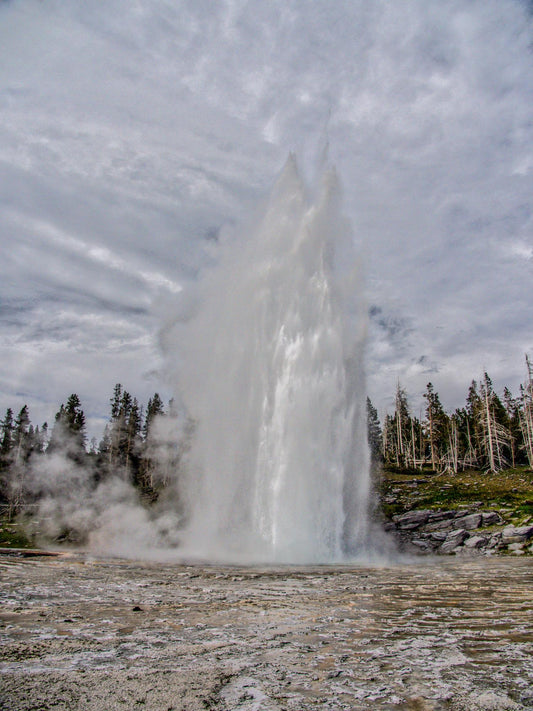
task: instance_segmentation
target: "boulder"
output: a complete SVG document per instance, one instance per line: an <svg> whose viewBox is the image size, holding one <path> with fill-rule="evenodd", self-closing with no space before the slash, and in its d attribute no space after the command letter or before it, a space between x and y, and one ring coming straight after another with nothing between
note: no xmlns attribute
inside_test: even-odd
<svg viewBox="0 0 533 711"><path fill-rule="evenodd" d="M526 541L533 537L533 525L518 527L513 526L515 525L507 525L502 532L502 541L504 544L521 543Z"/></svg>
<svg viewBox="0 0 533 711"><path fill-rule="evenodd" d="M472 511L467 509L462 509L464 510L456 510L454 513L454 517L457 518L462 518L475 512Z"/></svg>
<svg viewBox="0 0 533 711"><path fill-rule="evenodd" d="M442 542L447 538L448 532L444 531L434 531L429 534L429 538L432 540Z"/></svg>
<svg viewBox="0 0 533 711"><path fill-rule="evenodd" d="M456 512L452 511L447 510L443 511L432 511L428 518L429 523L440 522L445 520L454 518Z"/></svg>
<svg viewBox="0 0 533 711"><path fill-rule="evenodd" d="M427 522L431 511L427 510L413 510L400 515L393 516L393 520L400 529L405 530L414 530Z"/></svg>
<svg viewBox="0 0 533 711"><path fill-rule="evenodd" d="M467 530L471 530L479 528L482 522L482 514L478 513L473 513L454 519L453 524L454 528L461 528Z"/></svg>
<svg viewBox="0 0 533 711"><path fill-rule="evenodd" d="M525 544L516 542L509 545L508 548L511 551L515 552L524 550Z"/></svg>
<svg viewBox="0 0 533 711"><path fill-rule="evenodd" d="M498 532L493 533L490 538L487 544L487 549L496 549L501 542L501 538L502 538L501 532L497 531Z"/></svg>
<svg viewBox="0 0 533 711"><path fill-rule="evenodd" d="M433 522L430 522L425 525L425 530L429 532L430 531L448 531L452 529L453 519L445 519L445 520Z"/></svg>
<svg viewBox="0 0 533 711"><path fill-rule="evenodd" d="M449 532L447 536L440 549L441 553L451 553L457 548L462 545L465 540L469 535L465 529L456 529Z"/></svg>
<svg viewBox="0 0 533 711"><path fill-rule="evenodd" d="M483 536L475 535L468 538L464 543L465 548L473 549L477 549L481 548L485 546L488 540Z"/></svg>
<svg viewBox="0 0 533 711"><path fill-rule="evenodd" d="M488 512L482 512L482 526L488 526L496 524L501 523L503 519L501 517L498 513L494 511Z"/></svg>

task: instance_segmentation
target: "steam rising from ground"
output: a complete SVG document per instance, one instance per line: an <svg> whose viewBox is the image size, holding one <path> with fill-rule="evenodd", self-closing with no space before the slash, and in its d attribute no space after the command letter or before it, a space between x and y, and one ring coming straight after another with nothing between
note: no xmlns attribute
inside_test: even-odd
<svg viewBox="0 0 533 711"><path fill-rule="evenodd" d="M215 560L246 560L299 563L340 561L360 553L367 544L369 483L363 360L367 310L361 292L361 278L350 229L341 214L339 185L334 170L325 170L316 199L309 202L294 159L291 155L269 199L261 218L247 233L221 243L219 263L200 279L195 294L182 297L179 315L164 328L162 341L173 383L196 427L179 489L187 517L182 543L189 555Z"/></svg>
<svg viewBox="0 0 533 711"><path fill-rule="evenodd" d="M31 472L32 486L41 504L33 522L44 537L56 539L65 533L99 552L134 557L202 559L219 562L327 563L358 558L368 550L369 467L363 363L367 310L362 294L360 269L350 228L341 212L339 185L334 170L325 169L315 198L309 199L294 158L290 157L258 220L247 230L218 242L216 264L205 270L193 288L186 289L167 309L161 340L176 401L171 413L154 421L147 444L149 458L158 462L153 474L165 487L156 505L142 506L126 471L113 471L100 481L98 471L80 467L63 449L38 461Z"/></svg>

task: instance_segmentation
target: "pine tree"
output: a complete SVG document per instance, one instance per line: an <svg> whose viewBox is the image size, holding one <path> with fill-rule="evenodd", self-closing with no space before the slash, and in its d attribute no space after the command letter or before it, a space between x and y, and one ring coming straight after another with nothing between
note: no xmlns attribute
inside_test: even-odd
<svg viewBox="0 0 533 711"><path fill-rule="evenodd" d="M493 388L492 382L486 371L479 390L482 405L480 421L482 436L481 441L487 469L491 472L498 472L508 464L506 454L509 450L510 438L507 426L507 419L505 409Z"/></svg>
<svg viewBox="0 0 533 711"><path fill-rule="evenodd" d="M135 481L138 477L138 473L141 451L142 411L136 398L132 398L129 392L123 389L122 384L116 384L111 402L111 418L107 430L105 445L108 457L107 472L121 472L125 476ZM103 451L101 442L100 455Z"/></svg>
<svg viewBox="0 0 533 711"><path fill-rule="evenodd" d="M11 408L7 408L5 416L1 423L0 455L0 466L7 466L13 445L14 435L14 425L13 412Z"/></svg>
<svg viewBox="0 0 533 711"><path fill-rule="evenodd" d="M395 412L393 416L386 415L384 423L383 434L383 454L386 462L400 468L408 468L413 465L416 458L416 428L410 415L406 392L398 382L395 401Z"/></svg>
<svg viewBox="0 0 533 711"><path fill-rule="evenodd" d="M10 519L20 511L25 502L26 494L26 466L31 453L31 448L33 433L29 416L28 406L24 405L19 412L13 423L13 434L11 451L9 457L9 467L3 483L6 497L9 504L8 515Z"/></svg>
<svg viewBox="0 0 533 711"><path fill-rule="evenodd" d="M126 427L127 436L125 444L124 461L125 467L131 471L131 475L134 481L138 479L141 438L142 417L138 402L135 397L131 404L127 418Z"/></svg>
<svg viewBox="0 0 533 711"><path fill-rule="evenodd" d="M111 406L111 420L116 419L119 415L121 403L122 395L122 385L119 383L117 383L114 388L113 396L110 402Z"/></svg>
<svg viewBox="0 0 533 711"><path fill-rule="evenodd" d="M377 411L373 405L369 397L367 397L367 430L368 442L370 450L372 464L375 466L383 460L383 450L382 452L383 435Z"/></svg>
<svg viewBox="0 0 533 711"><path fill-rule="evenodd" d="M7 408L5 418L1 421L0 450L0 502L9 502L10 498L10 477L11 473L9 469L12 461L12 453L14 434L14 421L12 408Z"/></svg>
<svg viewBox="0 0 533 711"><path fill-rule="evenodd" d="M20 464L26 461L30 452L30 442L29 437L30 423L29 413L27 405L23 405L14 422L13 435L14 464Z"/></svg>
<svg viewBox="0 0 533 711"><path fill-rule="evenodd" d="M138 483L143 490L151 496L156 496L155 492L156 480L159 484L161 478L159 475L160 463L158 460L164 447L163 443L159 441L154 429L154 424L157 417L161 417L165 415L163 403L158 393L155 393L153 397L149 398L144 424L142 429L143 441L143 452L140 464Z"/></svg>
<svg viewBox="0 0 533 711"><path fill-rule="evenodd" d="M429 453L433 471L439 471L441 458L446 450L447 446L447 439L449 420L441 404L438 393L436 393L431 382L427 384L424 396L427 402L426 410L427 424L426 428L429 447Z"/></svg>
<svg viewBox="0 0 533 711"><path fill-rule="evenodd" d="M77 394L71 394L67 401L67 405L61 404L59 411L55 414L55 420L47 452L51 453L60 451L73 460L80 462L85 458L86 452L86 435L85 416L81 407L81 403Z"/></svg>
<svg viewBox="0 0 533 711"><path fill-rule="evenodd" d="M525 384L520 387L521 401L521 412L520 416L523 441L523 445L529 464L533 469L533 367L527 354L525 357L527 370L527 379Z"/></svg>
<svg viewBox="0 0 533 711"><path fill-rule="evenodd" d="M483 405L481 398L478 391L478 385L476 381L472 380L467 396L465 408L466 418L464 423L465 427L466 445L466 457L471 463L473 467L481 466L482 460L482 445L483 437L481 423L482 419Z"/></svg>
<svg viewBox="0 0 533 711"><path fill-rule="evenodd" d="M164 414L164 409L163 402L158 393L155 393L153 397L149 399L146 414L146 416L143 428L143 436L145 440L148 438L150 432L150 428L153 422L156 417Z"/></svg>
<svg viewBox="0 0 533 711"><path fill-rule="evenodd" d="M406 392L398 381L395 402L395 412L393 420L394 424L395 438L396 462L399 467L408 468L412 457L412 438L413 436L411 424L411 420Z"/></svg>
<svg viewBox="0 0 533 711"><path fill-rule="evenodd" d="M520 421L520 405L519 400L515 399L508 387L505 387L503 393L503 401L507 416L509 433L509 450L511 467L514 468L520 460L520 451L522 443L522 433Z"/></svg>

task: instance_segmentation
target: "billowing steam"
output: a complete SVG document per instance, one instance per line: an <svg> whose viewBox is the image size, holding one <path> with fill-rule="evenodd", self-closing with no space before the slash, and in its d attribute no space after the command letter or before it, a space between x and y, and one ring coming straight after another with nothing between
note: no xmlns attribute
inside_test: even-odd
<svg viewBox="0 0 533 711"><path fill-rule="evenodd" d="M162 341L175 393L179 392L195 430L179 487L187 516L181 545L192 556L217 560L257 560L299 563L340 561L359 553L366 544L369 483L363 360L366 325L366 311L351 231L341 213L339 187L334 170L325 170L317 199L310 203L292 155L269 198L261 218L247 233L221 244L218 265L203 275L194 294L184 294L178 315L164 329Z"/></svg>
<svg viewBox="0 0 533 711"><path fill-rule="evenodd" d="M363 364L367 312L362 293L360 269L349 226L342 215L339 185L334 170L325 169L315 199L310 200L291 155L256 224L241 234L219 241L215 266L208 267L192 289L185 289L167 309L161 335L168 376L176 396L174 414L155 420L147 446L148 457L157 463L154 486L164 491L155 505L142 505L125 472L113 471L99 482L97 472L82 468L60 451L35 465L32 483L41 500L39 515L33 519L42 535L57 539L62 531L75 532L95 551L130 556L239 562L326 563L353 559L368 550L369 473Z"/></svg>

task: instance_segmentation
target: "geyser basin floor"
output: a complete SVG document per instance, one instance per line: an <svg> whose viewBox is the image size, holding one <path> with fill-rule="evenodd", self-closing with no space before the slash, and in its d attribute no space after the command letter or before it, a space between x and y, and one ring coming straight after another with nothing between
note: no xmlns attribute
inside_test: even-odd
<svg viewBox="0 0 533 711"><path fill-rule="evenodd" d="M26 559L0 556L2 583L0 667L0 709L131 709L162 710L229 709L261 710L296 709L519 709L533 707L532 567L529 560L435 561L425 565L382 568L313 567L268 569L172 566L69 557Z"/></svg>

